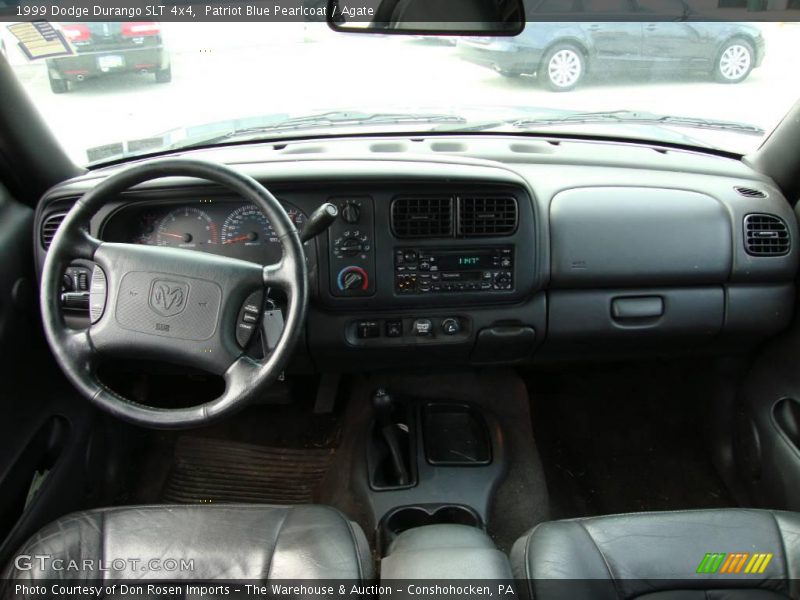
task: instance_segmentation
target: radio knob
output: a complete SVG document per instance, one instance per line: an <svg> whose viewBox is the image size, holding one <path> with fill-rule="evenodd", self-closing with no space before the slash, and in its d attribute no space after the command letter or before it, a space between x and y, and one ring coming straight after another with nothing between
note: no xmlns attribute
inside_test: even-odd
<svg viewBox="0 0 800 600"><path fill-rule="evenodd" d="M341 270L338 276L337 281L339 289L343 291L350 290L367 290L369 285L368 274L363 268L355 266L349 266Z"/></svg>
<svg viewBox="0 0 800 600"><path fill-rule="evenodd" d="M343 220L347 223L354 224L358 222L360 218L361 209L359 205L351 201L347 201L344 205L341 212Z"/></svg>

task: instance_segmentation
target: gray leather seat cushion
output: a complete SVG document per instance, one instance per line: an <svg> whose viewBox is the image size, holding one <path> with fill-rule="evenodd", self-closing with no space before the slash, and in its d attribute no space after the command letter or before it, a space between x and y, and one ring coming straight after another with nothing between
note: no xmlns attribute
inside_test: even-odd
<svg viewBox="0 0 800 600"><path fill-rule="evenodd" d="M511 559L515 577L527 580L527 592L538 600L596 598L647 598L651 600L730 598L756 598L760 600L782 597L797 598L800 594L797 586L800 575L800 515L794 513L743 509L724 509L630 514L542 523L516 542L512 550ZM697 573L698 568L706 553L773 553L764 573L735 574Z"/></svg>
<svg viewBox="0 0 800 600"><path fill-rule="evenodd" d="M64 562L35 563L31 569L18 570L12 561L5 574L6 578L33 579L97 578L114 579L140 578L181 579L248 579L253 580L342 578L369 581L373 576L372 560L365 536L359 527L333 508L313 505L288 507L257 505L149 505L95 510L68 515L48 525L30 539L16 555L46 555ZM111 564L115 560L137 559L138 563L100 573L63 569L72 560L82 563L86 559ZM157 571L141 570L150 559L193 560L192 568L164 571L165 564Z"/></svg>

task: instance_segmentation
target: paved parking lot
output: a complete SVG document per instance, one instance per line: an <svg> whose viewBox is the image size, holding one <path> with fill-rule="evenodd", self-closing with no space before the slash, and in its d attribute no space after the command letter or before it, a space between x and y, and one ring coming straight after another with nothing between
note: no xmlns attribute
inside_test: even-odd
<svg viewBox="0 0 800 600"><path fill-rule="evenodd" d="M4 31L12 65L44 116L76 161L85 162L86 147L156 134L172 128L237 117L274 113L301 113L338 108L389 109L403 107L455 109L460 106L509 106L554 107L590 111L626 109L740 121L771 129L800 96L800 24L763 24L767 45L766 62L740 85L723 85L699 78L646 81L641 80L587 81L577 90L558 94L543 89L533 78L505 79L490 70L462 61L454 47L428 40L387 36L342 35L328 31L324 24L281 24L169 23L163 25L172 55L173 81L168 84L155 84L152 75L121 75L84 82L67 94L55 95L49 89L44 63L26 63ZM733 143L743 150L758 144L758 138L737 136Z"/></svg>

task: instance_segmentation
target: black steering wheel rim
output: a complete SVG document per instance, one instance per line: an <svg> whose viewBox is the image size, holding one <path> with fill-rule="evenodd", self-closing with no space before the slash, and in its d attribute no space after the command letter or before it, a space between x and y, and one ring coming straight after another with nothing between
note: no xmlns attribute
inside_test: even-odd
<svg viewBox="0 0 800 600"><path fill-rule="evenodd" d="M48 249L42 273L40 303L45 334L60 367L78 390L98 407L126 421L153 428L181 428L201 425L246 406L247 402L273 382L283 368L302 331L308 303L308 276L303 246L295 226L276 198L256 180L225 165L192 159L170 158L142 162L109 176L80 198L66 215ZM280 241L283 257L279 263L264 266L204 253L184 250L102 242L89 234L89 219L109 200L139 184L156 179L179 176L207 180L227 188L264 211ZM222 375L226 383L224 394L209 402L185 408L163 408L144 405L118 395L99 380L96 373L97 358L104 353L163 360L179 364L191 364ZM283 331L271 353L261 362L250 357L236 344L235 329L240 308L248 295L268 287L282 288L287 297L287 311ZM72 330L66 326L60 302L60 287L64 271L76 258L90 260L101 267L108 286L102 316L86 330ZM172 285L184 308L180 314L166 316L153 312L154 289L160 281ZM154 321L161 329L151 328Z"/></svg>

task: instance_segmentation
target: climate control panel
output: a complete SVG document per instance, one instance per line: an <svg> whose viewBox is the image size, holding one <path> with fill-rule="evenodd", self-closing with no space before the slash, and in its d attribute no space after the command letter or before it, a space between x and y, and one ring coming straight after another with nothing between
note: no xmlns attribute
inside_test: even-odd
<svg viewBox="0 0 800 600"><path fill-rule="evenodd" d="M328 200L339 207L339 216L328 230L330 274L330 289L333 296L348 297L369 296L375 294L374 210L372 197L365 196L333 198Z"/></svg>

